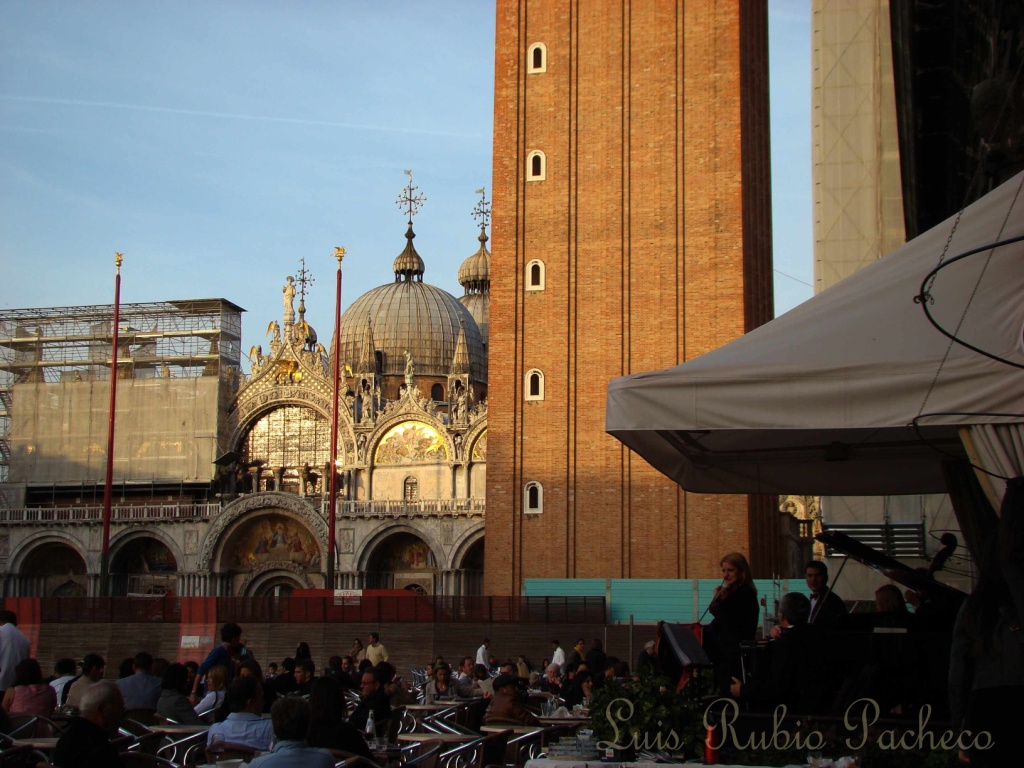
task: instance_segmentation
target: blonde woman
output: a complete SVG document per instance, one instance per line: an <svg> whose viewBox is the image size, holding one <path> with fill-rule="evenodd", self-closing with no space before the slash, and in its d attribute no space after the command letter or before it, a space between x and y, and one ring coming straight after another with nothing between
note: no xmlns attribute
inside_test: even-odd
<svg viewBox="0 0 1024 768"><path fill-rule="evenodd" d="M714 596L708 609L714 618L704 631L704 644L715 667L715 676L723 691L727 691L732 677L741 677L740 652L740 643L754 640L759 616L759 604L748 561L742 553L732 552L721 558L720 565L723 583L715 589Z"/></svg>
<svg viewBox="0 0 1024 768"><path fill-rule="evenodd" d="M207 692L200 702L194 708L195 712L206 722L213 723L214 712L224 701L227 673L225 666L218 665L211 668L207 674L206 682Z"/></svg>

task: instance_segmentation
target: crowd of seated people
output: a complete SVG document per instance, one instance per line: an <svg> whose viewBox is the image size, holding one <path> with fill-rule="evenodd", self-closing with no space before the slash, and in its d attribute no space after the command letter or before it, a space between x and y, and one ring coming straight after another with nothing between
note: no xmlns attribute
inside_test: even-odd
<svg viewBox="0 0 1024 768"><path fill-rule="evenodd" d="M206 736L267 753L277 741L292 743L273 752L258 765L270 766L301 755L316 764L318 754L304 749L330 749L371 757L364 733L371 715L379 733L386 733L402 707L421 701L428 704L487 699L483 722L537 725L538 706L527 698L528 691L546 695L569 710L586 705L596 689L633 680L628 663L608 653L599 639L589 647L578 637L567 654L556 639L552 641L552 660L536 668L523 656L499 664L491 652L482 664L471 654L450 656L460 660L456 672L439 656L414 672L411 686L399 675L377 635L370 636L369 653L358 641L347 655L332 655L319 670L308 643L299 643L292 655L263 669L245 643L240 626L228 623L221 629L221 643L213 648L202 663L171 663L141 651L120 665L122 676L115 682L106 679L107 662L97 653L85 653L77 675L74 660L57 659L50 679L45 681L37 659L21 659L2 699L3 713L48 716L64 710L78 713L66 732L88 749L110 758L97 739L124 710L149 710L173 723L210 726ZM770 668L757 680L730 679L730 693L757 708L781 702L800 708L817 706L829 692L812 683L826 679L807 664L827 628L842 626L847 608L828 586L825 567L811 562L806 574L812 597L791 594L782 599L780 625L772 635L778 640ZM727 643L717 651L724 668L735 669L737 645L749 635L749 603L756 598L745 561L732 555L723 558L723 587L717 590L711 609L718 626L710 634L714 642ZM877 615L909 616L899 589L882 587L877 594ZM641 653L636 670L659 667L658 652L652 641ZM305 721L308 732L301 740L296 731Z"/></svg>
<svg viewBox="0 0 1024 768"><path fill-rule="evenodd" d="M331 656L323 669L318 670L307 643L299 643L294 655L268 666L266 674L244 641L240 626L228 623L221 629L220 640L203 662L173 663L142 650L117 665L119 677L109 680L106 660L99 653L86 653L79 664L65 657L56 661L51 677L45 681L37 659L23 659L3 696L3 714L29 714L58 721L59 748L53 754L71 765L120 765L111 737L128 717L141 719L139 724L157 728L164 722L208 729L195 732L210 746L223 743L264 753L253 765L272 766L300 758L308 765L319 765L323 749L373 759L365 734L371 712L379 735L393 733L403 706L419 702L487 700L475 722L537 723L535 712L527 707L526 693L531 675L538 676L524 656L500 664L488 653L486 663L478 663L467 654L458 678L440 656L428 664L414 685L407 684L389 660L372 661L349 654ZM589 695L592 677L582 657L550 677L579 701ZM388 653L376 636L369 643L376 657Z"/></svg>

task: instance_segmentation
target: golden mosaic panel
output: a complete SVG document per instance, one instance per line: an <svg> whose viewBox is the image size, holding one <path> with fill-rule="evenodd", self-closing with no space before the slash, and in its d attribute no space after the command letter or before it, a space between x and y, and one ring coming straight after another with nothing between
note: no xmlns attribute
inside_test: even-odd
<svg viewBox="0 0 1024 768"><path fill-rule="evenodd" d="M485 430L474 444L472 454L472 461L486 461L487 455L487 431Z"/></svg>
<svg viewBox="0 0 1024 768"><path fill-rule="evenodd" d="M435 429L424 423L411 421L399 424L388 431L379 443L375 453L375 463L379 465L396 465L429 462L448 461L448 454L445 441Z"/></svg>

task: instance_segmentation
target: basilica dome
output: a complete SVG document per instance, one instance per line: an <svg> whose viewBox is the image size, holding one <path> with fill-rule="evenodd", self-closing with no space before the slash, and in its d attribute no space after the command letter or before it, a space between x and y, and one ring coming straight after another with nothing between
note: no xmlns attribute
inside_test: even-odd
<svg viewBox="0 0 1024 768"><path fill-rule="evenodd" d="M403 376L406 367L405 350L411 354L417 376L446 377L451 370L461 329L464 329L470 369L470 380L486 383L486 357L480 331L471 312L453 296L440 288L423 282L424 262L413 246L414 234L410 223L406 247L394 262L395 281L370 290L353 302L343 314L340 323L340 360L358 371L368 334L380 359L380 373L384 376Z"/></svg>
<svg viewBox="0 0 1024 768"><path fill-rule="evenodd" d="M477 323L485 349L488 343L489 327L489 296L490 280L489 276L490 254L486 247L488 238L482 225L479 237L480 246L477 252L467 258L460 267L458 274L458 280L465 290L465 295L458 299L470 312Z"/></svg>

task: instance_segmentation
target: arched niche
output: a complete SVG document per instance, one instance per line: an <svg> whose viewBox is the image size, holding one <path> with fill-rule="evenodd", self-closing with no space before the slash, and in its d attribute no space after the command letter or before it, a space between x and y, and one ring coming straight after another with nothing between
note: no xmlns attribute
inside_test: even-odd
<svg viewBox="0 0 1024 768"><path fill-rule="evenodd" d="M35 596L62 597L86 597L88 592L87 568L83 556L75 549L66 543L53 541L44 541L33 547L24 555L18 573L27 588L27 592Z"/></svg>
<svg viewBox="0 0 1024 768"><path fill-rule="evenodd" d="M175 591L179 566L177 558L168 545L154 535L141 534L122 538L112 553L110 569L110 595L121 596L132 594L145 595L164 595Z"/></svg>
<svg viewBox="0 0 1024 768"><path fill-rule="evenodd" d="M464 595L483 595L483 579L485 559L484 532L482 525L466 533L453 549L451 562L449 567L452 571L459 572L459 585L460 593Z"/></svg>
<svg viewBox="0 0 1024 768"><path fill-rule="evenodd" d="M303 526L313 536L322 557L328 535L327 523L311 504L294 494L278 492L244 495L224 507L223 511L216 517L205 534L199 549L196 568L198 572L218 572L229 559L225 555L227 544L244 524L257 520L263 515L280 514Z"/></svg>
<svg viewBox="0 0 1024 768"><path fill-rule="evenodd" d="M239 520L225 533L215 569L221 574L240 573L251 574L255 568L264 569L270 566L286 567L291 572L319 572L321 568L322 554L316 537L302 521L281 511L269 510L259 514L253 514Z"/></svg>
<svg viewBox="0 0 1024 768"><path fill-rule="evenodd" d="M260 487L254 490L284 490L302 495L311 490L308 486L303 488L303 467L307 467L319 476L330 459L331 421L316 409L303 405L285 404L263 412L253 420L245 432L239 447L243 462L248 466L260 466ZM316 487L310 492L317 493L321 488Z"/></svg>
<svg viewBox="0 0 1024 768"><path fill-rule="evenodd" d="M434 553L430 545L410 529L387 534L377 541L367 555L365 569L368 588L385 589L404 589L409 587L418 592L421 588L424 593L434 593L434 576L438 568Z"/></svg>
<svg viewBox="0 0 1024 768"><path fill-rule="evenodd" d="M248 597L268 596L281 597L291 595L296 589L311 589L313 585L308 575L304 569L292 563L282 562L268 562L253 568L241 584L238 591L240 595Z"/></svg>

